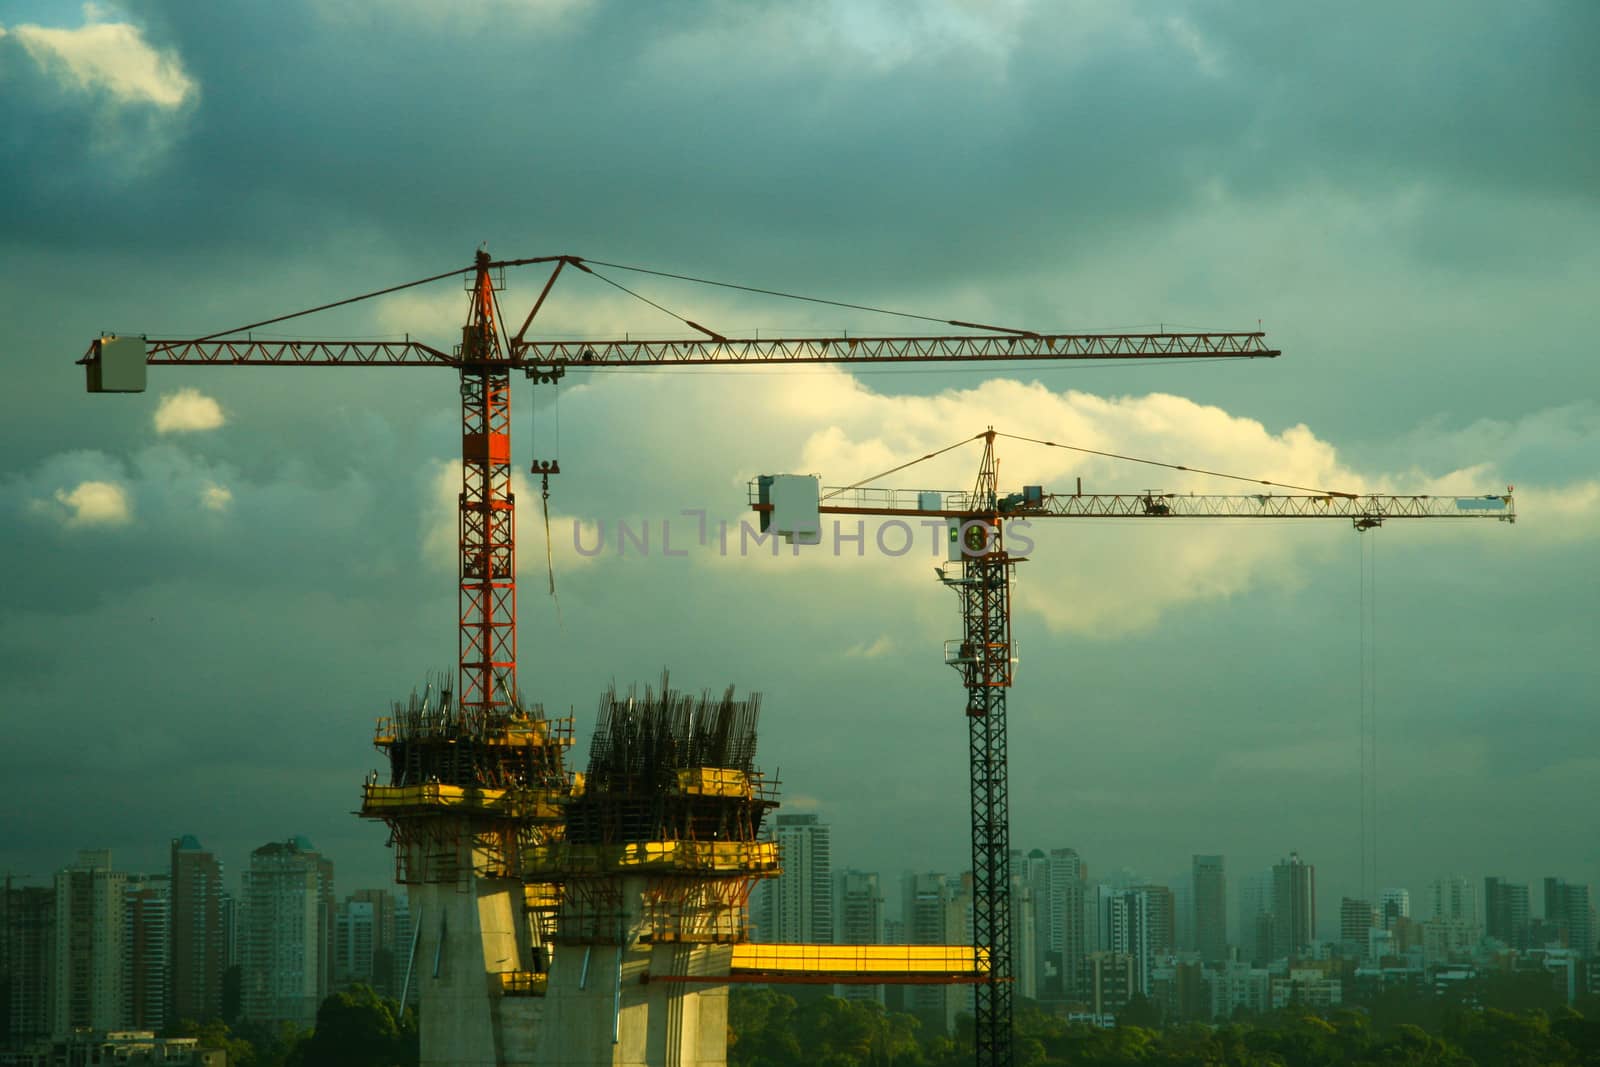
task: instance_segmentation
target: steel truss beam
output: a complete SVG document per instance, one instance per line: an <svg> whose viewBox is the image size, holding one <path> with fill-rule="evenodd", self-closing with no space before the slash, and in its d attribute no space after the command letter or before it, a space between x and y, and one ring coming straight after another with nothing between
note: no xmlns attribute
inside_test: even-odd
<svg viewBox="0 0 1600 1067"><path fill-rule="evenodd" d="M515 342L509 356L498 350L490 358L491 364L507 371L616 366L763 363L851 364L920 361L1032 361L1224 357L1271 358L1281 353L1267 346L1261 332L1097 334L978 334L949 336L667 339ZM346 341L231 338L199 340L147 339L148 365L463 366L464 358L415 341ZM91 362L99 356L92 346L82 362Z"/></svg>
<svg viewBox="0 0 1600 1067"><path fill-rule="evenodd" d="M1333 518L1393 520L1417 518L1515 519L1514 498L1511 493L1467 496L1365 494L1207 494L1152 491L1108 494L1046 494L1041 505L1017 507L1004 513L1005 518L1029 520L1040 518L1190 518L1266 519ZM928 491L866 488L823 488L822 514L873 515L891 517L967 518L986 509L971 506L972 495L965 492L939 492L940 508L922 508L918 501ZM758 511L771 506L756 505Z"/></svg>

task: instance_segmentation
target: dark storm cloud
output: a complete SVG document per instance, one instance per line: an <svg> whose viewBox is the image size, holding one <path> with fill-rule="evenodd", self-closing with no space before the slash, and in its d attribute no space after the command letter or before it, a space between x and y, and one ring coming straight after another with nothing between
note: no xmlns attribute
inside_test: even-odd
<svg viewBox="0 0 1600 1067"><path fill-rule="evenodd" d="M448 248L486 237L586 251L597 215L639 256L697 260L697 236L715 230L720 259L775 246L808 262L847 257L856 276L915 261L923 272L999 267L1048 248L1057 264L1089 252L1097 238L1150 226L1188 205L1210 178L1261 196L1315 180L1382 189L1401 177L1588 196L1594 186L1596 86L1579 44L1596 17L1587 5L1380 8L1355 5L1132 9L1079 30L1071 9L1039 4L1000 45L909 35L911 53L877 57L872 43L839 47L828 8L814 11L816 38L777 5L724 6L606 5L549 24L521 20L506 6L485 17L426 15L404 4L346 17L309 4L131 8L156 46L173 50L202 89L192 113L172 116L174 144L157 167L133 176L88 152L91 101L68 99L13 53L5 120L20 151L8 155L5 229L13 238L173 255L183 249L242 247L279 255L336 237ZM983 248L981 264L937 260Z"/></svg>
<svg viewBox="0 0 1600 1067"><path fill-rule="evenodd" d="M1239 176L1270 184L1332 173L1368 186L1423 180L1486 186L1511 194L1546 193L1593 203L1600 173L1600 145L1587 133L1600 121L1600 86L1587 45L1600 31L1600 9L1588 3L1466 4L1434 0L1402 5L1365 2L1309 5L1212 5L1195 11L1195 22L1225 50L1226 62L1258 102L1255 130L1262 151Z"/></svg>

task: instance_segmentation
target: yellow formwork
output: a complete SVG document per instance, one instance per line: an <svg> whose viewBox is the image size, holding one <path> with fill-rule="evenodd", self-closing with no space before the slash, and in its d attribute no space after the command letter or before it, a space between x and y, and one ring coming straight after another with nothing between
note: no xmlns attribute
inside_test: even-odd
<svg viewBox="0 0 1600 1067"><path fill-rule="evenodd" d="M540 747L553 745L565 747L572 745L571 727L573 720L569 718L547 720L513 719L504 727L503 732L486 734L475 739L476 743L511 745L531 745Z"/></svg>
<svg viewBox="0 0 1600 1067"><path fill-rule="evenodd" d="M524 893L525 907L529 910L536 911L553 910L559 907L561 898L559 886L552 883L529 882L524 884Z"/></svg>
<svg viewBox="0 0 1600 1067"><path fill-rule="evenodd" d="M548 974L520 971L497 972L501 993L505 996L545 996L548 984Z"/></svg>
<svg viewBox="0 0 1600 1067"><path fill-rule="evenodd" d="M778 873L779 853L777 842L697 841L654 841L614 845L578 845L563 841L524 849L524 873L546 872L564 875L650 873L665 871L682 871L694 873Z"/></svg>
<svg viewBox="0 0 1600 1067"><path fill-rule="evenodd" d="M409 812L447 812L482 813L511 818L526 818L559 821L565 816L558 802L560 794L546 790L513 790L472 788L434 783L401 787L368 783L364 788L362 816L381 817Z"/></svg>
<svg viewBox="0 0 1600 1067"><path fill-rule="evenodd" d="M496 732L472 737L473 743L479 744L542 747L554 746L567 747L572 745L572 718L550 719L534 719L527 717L512 717ZM376 720L374 744L380 747L393 746L400 738L400 731L393 717L381 717Z"/></svg>
<svg viewBox="0 0 1600 1067"><path fill-rule="evenodd" d="M752 788L749 778L743 771L731 768L697 767L677 770L677 784L679 792L686 795L752 799Z"/></svg>
<svg viewBox="0 0 1600 1067"><path fill-rule="evenodd" d="M730 969L735 972L784 973L849 976L980 975L989 973L989 955L986 949L954 945L847 945L742 943L734 946Z"/></svg>

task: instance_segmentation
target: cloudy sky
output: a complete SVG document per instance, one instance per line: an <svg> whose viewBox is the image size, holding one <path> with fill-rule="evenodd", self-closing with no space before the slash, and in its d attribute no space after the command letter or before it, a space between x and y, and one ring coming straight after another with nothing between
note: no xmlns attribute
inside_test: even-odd
<svg viewBox="0 0 1600 1067"><path fill-rule="evenodd" d="M1360 538L1343 523L1059 523L1040 528L1017 588L1020 671L1012 700L1013 843L1079 849L1092 871L1181 872L1194 852L1223 852L1238 877L1296 849L1319 868L1324 912L1357 888L1362 559L1374 565L1381 881L1414 889L1445 873L1600 880L1595 612L1600 519L1599 87L1589 50L1600 21L1591 3L1256 4L969 0L629 4L579 0L68 4L0 1L0 260L6 388L0 391L0 665L6 685L0 870L46 878L80 847L111 846L127 869L159 868L169 836L194 832L239 870L251 846L303 832L335 858L344 890L387 878L383 828L353 819L374 716L453 658L456 384L448 370L154 369L146 395L88 397L74 361L100 331L190 337L465 265L481 244L502 257L567 253L946 317L1058 330L1264 327L1282 359L1228 363L575 373L553 394L516 383L516 464L560 456L550 504L559 607L547 595L537 487L519 484L522 687L587 734L599 691L671 672L678 684L763 692L762 763L781 772L788 810L817 810L835 826L835 863L896 872L966 866L965 724L958 678L940 662L959 621L927 558L661 556L660 522L691 542L696 508L737 523L749 476L794 469L844 484L993 426L1017 434L1333 489L1485 493L1516 484L1519 522L1397 524ZM906 332L915 322L618 274L654 300L723 332ZM314 336L451 338L467 310L458 282L446 282L276 329ZM540 318L545 337L685 336L682 324L572 271ZM1008 442L1004 481L1229 492L1231 485ZM614 531L618 520L654 525L653 553L578 555L572 525ZM968 449L897 484L966 487L977 459ZM543 277L512 273L501 305L525 310Z"/></svg>

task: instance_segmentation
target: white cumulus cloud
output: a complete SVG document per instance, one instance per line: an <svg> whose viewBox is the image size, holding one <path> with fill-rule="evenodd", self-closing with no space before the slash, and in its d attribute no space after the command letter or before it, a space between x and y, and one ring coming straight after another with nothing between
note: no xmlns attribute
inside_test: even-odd
<svg viewBox="0 0 1600 1067"><path fill-rule="evenodd" d="M197 96L198 88L175 52L151 47L140 28L128 22L104 21L102 12L95 4L84 5L85 24L76 28L49 27L32 24L15 25L10 31L37 64L67 86L82 91L104 90L120 102L147 104L170 110L180 107Z"/></svg>
<svg viewBox="0 0 1600 1067"><path fill-rule="evenodd" d="M159 434L205 431L221 427L225 421L224 412L215 400L192 388L184 388L175 392L163 395L153 417L155 429Z"/></svg>
<svg viewBox="0 0 1600 1067"><path fill-rule="evenodd" d="M131 500L125 488L117 483L91 480L82 482L70 490L58 489L54 495L55 501L66 509L64 515L66 524L71 527L123 525L132 520Z"/></svg>
<svg viewBox="0 0 1600 1067"><path fill-rule="evenodd" d="M1001 486L1006 492L1037 484L1059 493L1124 493L1159 492L1217 494L1289 493L1295 490L1203 476L1203 469L1322 491L1479 494L1503 490L1506 481L1484 447L1453 449L1452 463L1407 472L1411 456L1397 449L1399 464L1355 465L1325 438L1303 425L1277 426L1168 393L1113 397L1000 378L926 397L882 394L840 371L750 376L741 386L739 413L730 415L722 383L699 386L656 378L647 383L608 381L603 405L598 391L568 395L589 423L615 424L619 412L663 412L661 425L650 415L632 432L641 441L668 439L688 424L698 429L693 453L652 452L650 482L700 487L689 500L730 505L743 496L744 480L759 473L816 473L826 485L850 485L967 438L970 443L872 484L905 490L964 490L972 487L983 445L970 439L992 422L1002 432L1183 465L1188 469L1143 465L1010 439L998 441ZM1052 630L1105 638L1147 629L1172 611L1265 589L1294 590L1309 582L1356 537L1349 521L1185 519L1180 523L1078 518L1033 520L1026 536L1034 543L1016 589L1016 606ZM733 511L727 556L713 550L694 554L706 566L759 570L759 581L789 581L798 589L872 589L895 596L931 585L933 566L943 563L942 541L911 522L912 549L903 528L880 538L876 519L844 517L837 543L827 517L822 545L798 554L742 548L736 523L749 515ZM1508 529L1498 522L1396 526L1392 536L1409 544L1449 537L1500 546ZM708 502L706 489L721 480L725 488ZM1583 496L1568 494L1570 506L1583 512ZM655 492L644 483L633 494Z"/></svg>
<svg viewBox="0 0 1600 1067"><path fill-rule="evenodd" d="M215 512L222 512L227 510L233 499L232 491L224 486L214 483L209 483L201 490L201 504L204 509Z"/></svg>
<svg viewBox="0 0 1600 1067"><path fill-rule="evenodd" d="M873 659L881 657L893 649L894 643L888 635L882 635L870 642L864 641L853 646L844 653L848 658Z"/></svg>

